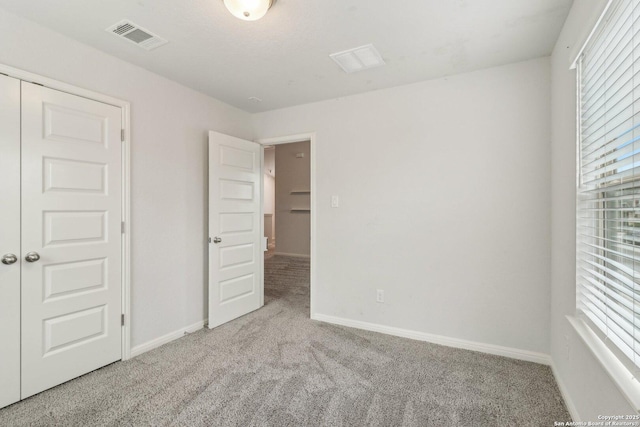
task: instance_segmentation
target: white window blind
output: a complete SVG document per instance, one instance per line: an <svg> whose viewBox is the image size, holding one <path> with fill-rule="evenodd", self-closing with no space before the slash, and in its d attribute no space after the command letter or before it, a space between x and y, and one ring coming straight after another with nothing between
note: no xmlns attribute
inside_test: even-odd
<svg viewBox="0 0 640 427"><path fill-rule="evenodd" d="M577 307L596 327L625 364L635 369L640 368L640 36L640 2L636 0L619 0L610 10L584 51L578 63L579 100L579 180L577 214Z"/></svg>

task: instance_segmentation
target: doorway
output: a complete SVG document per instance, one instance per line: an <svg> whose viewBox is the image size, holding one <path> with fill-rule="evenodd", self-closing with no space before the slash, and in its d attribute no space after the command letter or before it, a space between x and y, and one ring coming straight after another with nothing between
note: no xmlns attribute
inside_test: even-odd
<svg viewBox="0 0 640 427"><path fill-rule="evenodd" d="M284 299L289 303L294 303L299 309L304 310L307 317L313 317L313 230L315 216L314 207L315 196L313 191L315 182L314 171L314 135L310 134L259 141L263 146L263 235L265 240L263 265L264 303L268 304L273 300Z"/></svg>

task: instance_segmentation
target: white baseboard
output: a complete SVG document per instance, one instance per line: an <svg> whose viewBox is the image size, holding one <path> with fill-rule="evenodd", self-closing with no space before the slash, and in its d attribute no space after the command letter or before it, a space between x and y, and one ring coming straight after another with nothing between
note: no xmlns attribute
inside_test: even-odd
<svg viewBox="0 0 640 427"><path fill-rule="evenodd" d="M316 313L311 318L319 321L392 335L441 345L486 353L515 359L533 362L546 365L551 365L551 357L547 354L483 343L454 338L394 327L354 320L342 318Z"/></svg>
<svg viewBox="0 0 640 427"><path fill-rule="evenodd" d="M131 351L131 358L135 357L146 352L154 349L182 337L187 333L191 333L200 330L205 326L207 322L206 319L162 336L132 348Z"/></svg>
<svg viewBox="0 0 640 427"><path fill-rule="evenodd" d="M558 373L555 365L552 360L551 366L552 372L568 411L571 417L573 422L580 422L582 421L576 408L569 394L567 389Z"/></svg>
<svg viewBox="0 0 640 427"><path fill-rule="evenodd" d="M284 256L293 257L310 259L310 255L300 254L286 253L278 252L274 252L274 255L277 256Z"/></svg>

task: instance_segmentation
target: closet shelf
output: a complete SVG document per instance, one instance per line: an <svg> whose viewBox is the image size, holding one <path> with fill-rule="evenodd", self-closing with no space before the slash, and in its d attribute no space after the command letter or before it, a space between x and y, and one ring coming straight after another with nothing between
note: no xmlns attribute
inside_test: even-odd
<svg viewBox="0 0 640 427"><path fill-rule="evenodd" d="M310 208L292 208L291 207L290 212L309 212L311 211Z"/></svg>
<svg viewBox="0 0 640 427"><path fill-rule="evenodd" d="M312 192L309 190L292 190L291 189L290 194L309 194Z"/></svg>

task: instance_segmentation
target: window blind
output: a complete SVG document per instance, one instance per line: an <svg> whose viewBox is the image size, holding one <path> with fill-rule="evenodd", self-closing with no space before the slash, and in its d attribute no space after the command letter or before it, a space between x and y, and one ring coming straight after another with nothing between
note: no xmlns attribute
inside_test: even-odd
<svg viewBox="0 0 640 427"><path fill-rule="evenodd" d="M577 209L577 309L591 320L617 354L623 353L622 361L636 369L640 368L640 32L640 2L632 0L620 0L612 7L578 60L579 148L579 179Z"/></svg>

